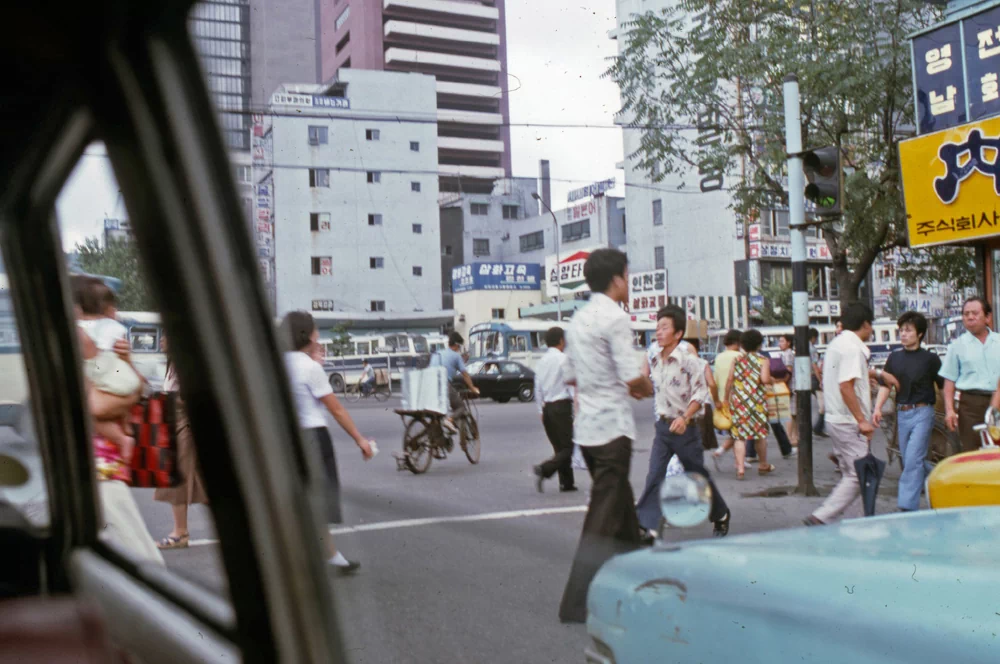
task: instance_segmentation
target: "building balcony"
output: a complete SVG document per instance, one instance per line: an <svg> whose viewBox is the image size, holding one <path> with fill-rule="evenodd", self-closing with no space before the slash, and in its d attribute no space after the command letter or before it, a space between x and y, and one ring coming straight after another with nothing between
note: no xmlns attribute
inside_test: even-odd
<svg viewBox="0 0 1000 664"><path fill-rule="evenodd" d="M500 99L503 94L502 88L498 86L482 85L452 82L442 81L437 81L437 94L443 96L473 98L476 99Z"/></svg>
<svg viewBox="0 0 1000 664"><path fill-rule="evenodd" d="M425 73L470 71L480 74L492 74L501 72L500 60L447 54L430 51L422 51L392 47L385 50L385 63L387 67L403 69L407 71L419 71Z"/></svg>
<svg viewBox="0 0 1000 664"><path fill-rule="evenodd" d="M501 114L447 109L437 109L437 118L439 123L449 123L475 125L481 125L498 126L503 124L503 118Z"/></svg>
<svg viewBox="0 0 1000 664"><path fill-rule="evenodd" d="M439 164L438 169L439 175L443 177L456 177L478 179L498 179L506 177L506 173L503 167L478 166L443 164Z"/></svg>
<svg viewBox="0 0 1000 664"><path fill-rule="evenodd" d="M504 153L504 141L494 140L438 136L438 149L442 151L473 152Z"/></svg>
<svg viewBox="0 0 1000 664"><path fill-rule="evenodd" d="M391 15L396 14L417 17L424 15L433 15L439 18L454 18L462 20L483 21L499 21L499 11L496 7L492 7L477 3L452 0L383 0L383 11Z"/></svg>
<svg viewBox="0 0 1000 664"><path fill-rule="evenodd" d="M386 39L401 40L418 42L422 44L449 43L456 45L470 45L474 47L498 47L500 43L499 35L494 33L446 27L400 20L390 20L384 24L384 34Z"/></svg>

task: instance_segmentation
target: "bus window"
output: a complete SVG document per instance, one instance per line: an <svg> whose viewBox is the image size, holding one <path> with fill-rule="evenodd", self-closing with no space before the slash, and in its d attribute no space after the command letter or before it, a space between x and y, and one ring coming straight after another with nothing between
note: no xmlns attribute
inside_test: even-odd
<svg viewBox="0 0 1000 664"><path fill-rule="evenodd" d="M637 348L646 348L645 339L645 331L641 330L633 330L633 345Z"/></svg>
<svg viewBox="0 0 1000 664"><path fill-rule="evenodd" d="M412 335L413 351L417 353L426 353L428 350L428 344L427 340L424 336L420 335Z"/></svg>
<svg viewBox="0 0 1000 664"><path fill-rule="evenodd" d="M159 352L158 336L156 327L136 327L134 326L129 330L130 344L132 352Z"/></svg>
<svg viewBox="0 0 1000 664"><path fill-rule="evenodd" d="M539 349L547 347L544 340L545 333L539 332L530 332L531 349Z"/></svg>
<svg viewBox="0 0 1000 664"><path fill-rule="evenodd" d="M371 354L370 347L370 342L358 342L356 345L356 351L355 351L357 355L366 355L366 356Z"/></svg>
<svg viewBox="0 0 1000 664"><path fill-rule="evenodd" d="M881 336L882 342L886 342L890 341L890 332L887 330L883 330Z"/></svg>
<svg viewBox="0 0 1000 664"><path fill-rule="evenodd" d="M508 335L508 352L527 352L527 341L526 337L518 335Z"/></svg>

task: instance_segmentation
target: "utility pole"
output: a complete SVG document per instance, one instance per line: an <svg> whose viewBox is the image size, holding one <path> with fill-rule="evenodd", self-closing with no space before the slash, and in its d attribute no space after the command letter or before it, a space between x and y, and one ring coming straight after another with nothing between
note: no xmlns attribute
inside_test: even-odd
<svg viewBox="0 0 1000 664"><path fill-rule="evenodd" d="M536 193L532 193L532 197L539 202L543 209L549 212L553 220L553 234L556 259L556 284L557 306L557 321L561 323L561 272L559 258L559 229L557 217L547 203Z"/></svg>
<svg viewBox="0 0 1000 664"><path fill-rule="evenodd" d="M796 74L789 74L784 79L783 83L787 162L793 286L792 303L795 340L794 388L797 401L797 412L799 431L799 456L797 493L809 496L819 495L815 487L813 477L812 428L811 411L811 387L812 367L809 352L808 328L809 324L806 266L805 213L805 178L803 168L803 156L799 88Z"/></svg>

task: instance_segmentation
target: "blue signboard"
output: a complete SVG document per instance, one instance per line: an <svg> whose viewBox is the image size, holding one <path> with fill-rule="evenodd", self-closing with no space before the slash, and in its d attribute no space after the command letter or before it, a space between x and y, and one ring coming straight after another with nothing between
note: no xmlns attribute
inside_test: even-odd
<svg viewBox="0 0 1000 664"><path fill-rule="evenodd" d="M996 7L966 19L961 23L964 35L967 78L967 90L970 121L979 119L1000 113L1000 87L998 79L1000 75L1000 7Z"/></svg>
<svg viewBox="0 0 1000 664"><path fill-rule="evenodd" d="M452 289L454 293L458 293L476 290L540 290L541 282L541 268L540 264L524 263L475 263L455 267L452 271Z"/></svg>
<svg viewBox="0 0 1000 664"><path fill-rule="evenodd" d="M966 89L962 55L961 27L957 22L914 38L912 42L918 133L928 133L963 124L968 120L966 109Z"/></svg>

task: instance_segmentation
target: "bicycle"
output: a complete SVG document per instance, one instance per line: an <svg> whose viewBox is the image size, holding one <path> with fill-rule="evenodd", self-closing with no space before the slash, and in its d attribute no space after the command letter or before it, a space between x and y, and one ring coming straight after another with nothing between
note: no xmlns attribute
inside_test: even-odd
<svg viewBox="0 0 1000 664"><path fill-rule="evenodd" d="M391 395L391 392L388 385L373 385L370 390L364 390L360 382L346 391L345 399L352 403L357 403L363 398L368 398L372 397L381 402L388 400Z"/></svg>
<svg viewBox="0 0 1000 664"><path fill-rule="evenodd" d="M394 453L397 463L397 471L408 470L414 474L422 474L428 471L433 459L443 460L454 449L453 434L446 430L443 423L446 415L426 410L407 410L397 409L393 411L400 416L405 425L402 454ZM458 429L459 445L470 463L474 465L480 462L481 448L478 420L478 410L474 401L470 399L468 392L461 392L465 412L454 421Z"/></svg>
<svg viewBox="0 0 1000 664"><path fill-rule="evenodd" d="M944 459L961 451L961 444L955 433L948 430L944 422L943 412L935 406L935 419L925 459L930 464L935 465ZM895 389L892 389L882 412L883 414L880 427L886 438L886 447L887 461L890 465L897 460L901 471L903 467L903 459L899 445L897 421L897 412L895 402ZM878 388L874 387L872 400L873 406L877 397ZM941 397L938 393L937 404L942 403Z"/></svg>

